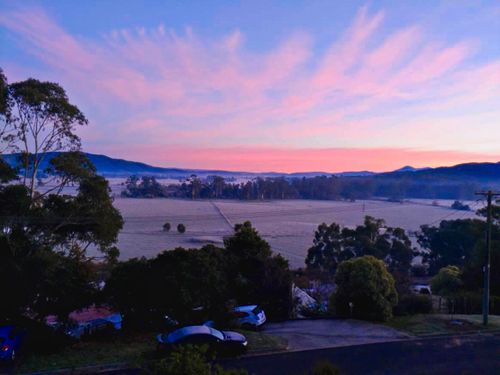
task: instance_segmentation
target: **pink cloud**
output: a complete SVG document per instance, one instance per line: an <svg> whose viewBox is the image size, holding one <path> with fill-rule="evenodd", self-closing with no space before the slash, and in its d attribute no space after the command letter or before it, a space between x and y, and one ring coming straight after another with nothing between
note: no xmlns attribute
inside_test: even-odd
<svg viewBox="0 0 500 375"><path fill-rule="evenodd" d="M470 135L470 127L456 115L450 115L445 121L430 114L440 109L444 112L455 108L474 114L480 104L490 113L500 114L490 103L500 100L500 57L479 63L470 61L480 46L467 39L449 43L438 39L434 33L419 25L406 25L387 31L383 28L385 19L392 15L388 12L370 12L368 7L361 7L346 30L324 50L314 49L314 36L292 31L288 38L266 51L255 52L246 47L245 36L238 29L214 39L204 38L188 27L180 33L162 25L153 28L111 30L100 38L92 39L70 35L41 9L22 8L0 15L0 25L16 36L21 47L46 64L51 75L82 102L99 131L83 131L89 141L102 146L110 139L128 152L137 142L154 144L158 149L146 157L146 148L136 151L152 162L161 146L176 143L200 148L194 155L205 159L214 168L215 157L210 155L209 146L221 154L220 162L224 166L239 155L227 145L239 144L249 148L255 168L243 163L246 169L265 169L265 151L277 168L291 168L292 160L299 169L364 169L369 167L388 169L399 151L407 162L398 162L394 167L410 163L412 155L426 165L432 162L431 155L444 162L453 156L462 161L464 157L479 158L484 154L449 152L435 154L401 148L405 146L438 150L443 141L428 134L443 134L443 131L422 131L437 126ZM461 138L451 137L447 149L471 149ZM360 150L345 152L345 146L367 147L377 157L371 158ZM331 156L344 163L353 162L352 167L335 168ZM274 148L257 148L263 144L272 144ZM490 137L500 142L498 131ZM356 167L356 159L368 165ZM483 143L478 143L475 150L481 150Z"/></svg>

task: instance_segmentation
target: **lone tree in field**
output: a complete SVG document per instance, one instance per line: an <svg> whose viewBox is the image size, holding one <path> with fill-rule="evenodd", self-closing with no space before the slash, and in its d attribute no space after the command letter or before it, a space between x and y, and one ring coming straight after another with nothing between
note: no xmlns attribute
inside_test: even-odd
<svg viewBox="0 0 500 375"><path fill-rule="evenodd" d="M398 297L395 287L394 279L388 271L384 262L372 256L364 256L342 262L338 267L335 278L337 289L332 295L330 303L330 307L337 316L348 317L376 321L386 321L392 317L392 308L397 305Z"/></svg>
<svg viewBox="0 0 500 375"><path fill-rule="evenodd" d="M21 152L21 163L24 170L23 183L30 189L30 196L34 197L36 177L42 162L48 152L65 151L76 151L80 149L80 138L75 134L76 127L87 124L87 120L81 111L74 105L70 103L64 89L56 83L48 82L42 82L32 78L8 85L7 100L9 111L6 122L8 127L14 133L14 149Z"/></svg>
<svg viewBox="0 0 500 375"><path fill-rule="evenodd" d="M177 231L182 234L185 233L186 229L185 225L181 223L177 225Z"/></svg>
<svg viewBox="0 0 500 375"><path fill-rule="evenodd" d="M170 231L171 228L171 224L168 222L166 222L163 226L163 230L166 231Z"/></svg>

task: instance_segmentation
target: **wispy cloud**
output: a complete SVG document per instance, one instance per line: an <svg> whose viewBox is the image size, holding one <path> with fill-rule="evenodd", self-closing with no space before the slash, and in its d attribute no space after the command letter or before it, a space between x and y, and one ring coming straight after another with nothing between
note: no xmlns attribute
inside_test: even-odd
<svg viewBox="0 0 500 375"><path fill-rule="evenodd" d="M20 8L0 15L0 24L17 38L20 47L48 66L48 76L74 92L96 116L89 115L102 137L90 136L90 148L95 143L102 147L107 136L126 150L137 142L157 147L184 144L203 158L203 148L221 150L235 144L248 146L255 150L262 144L275 147L275 153L266 147L270 157L287 148L307 150L317 164L304 165L294 159L298 169L323 169L325 149L351 147L384 148L384 155L390 155L389 149L422 158L424 154L400 150L406 147L433 150L440 149L440 140L426 136L414 123L420 123L424 127L440 126L470 135L473 124L465 123L462 114L473 115L486 126L492 126L500 112L492 103L500 101L500 57L482 62L474 61L475 54L482 46L475 40L444 41L419 25L408 25L388 31L382 27L389 14L362 7L338 40L333 40L326 49L315 48L314 36L297 31L268 51L258 52L246 47L245 36L237 30L215 39L204 38L188 27L180 33L162 24L156 27L113 30L97 39L88 39L68 33L40 8ZM497 131L486 143L471 148L458 136L444 143L449 150L465 150L480 155L496 153L493 144L500 139ZM469 154L447 152L446 157L456 156L456 162ZM281 168L277 163L272 169L283 170L291 167L288 161ZM309 160L302 150L293 154ZM180 160L188 155L179 148ZM328 170L340 170L329 163ZM384 156L377 160L390 161ZM362 155L357 149L353 155Z"/></svg>

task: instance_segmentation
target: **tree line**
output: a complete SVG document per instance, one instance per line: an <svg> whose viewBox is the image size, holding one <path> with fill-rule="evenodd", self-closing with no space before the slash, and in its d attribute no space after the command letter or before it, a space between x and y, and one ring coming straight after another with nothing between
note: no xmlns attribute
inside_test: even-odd
<svg viewBox="0 0 500 375"><path fill-rule="evenodd" d="M210 176L204 179L194 175L180 184L170 184L166 186L159 183L154 176L131 176L127 180L121 196L136 198L172 197L192 199L228 199L251 200L292 199L342 200L368 199L375 197L384 197L390 200L399 201L408 198L448 199L469 199L474 197L474 192L478 187L471 182L449 181L444 178L427 179L423 181L405 178L368 176L364 177L344 176L321 176L296 178L274 177L260 177L240 183L226 182L222 176Z"/></svg>
<svg viewBox="0 0 500 375"><path fill-rule="evenodd" d="M107 300L124 314L129 324L138 323L143 326L149 323L153 325L167 315L185 324L199 322L204 319L223 320L232 306L244 304L258 304L263 307L270 319L287 319L290 315L293 303L291 293L292 279L287 260L279 255L273 254L268 243L262 239L249 221L235 226L234 234L224 239L224 247L220 248L212 245L207 245L199 249L189 249L179 248L165 251L153 258L137 258L122 262L113 267L104 292Z"/></svg>

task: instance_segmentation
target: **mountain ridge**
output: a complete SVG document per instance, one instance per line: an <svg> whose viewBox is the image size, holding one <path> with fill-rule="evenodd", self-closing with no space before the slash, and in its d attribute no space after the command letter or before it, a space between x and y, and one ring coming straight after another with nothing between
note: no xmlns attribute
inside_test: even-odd
<svg viewBox="0 0 500 375"><path fill-rule="evenodd" d="M375 172L367 171L352 171L332 173L321 171L284 173L285 172L260 172L230 171L215 169L200 169L169 167L163 167L153 166L146 163L117 158L113 158L103 154L84 153L96 167L98 173L106 177L127 177L133 174L141 176L144 175L155 175L156 177L177 178L194 174L201 176L216 175L221 175L237 177L251 176L256 177L260 176L265 177L310 177L327 175L350 176L366 176L375 174ZM1 155L9 165L14 167L19 153ZM50 160L61 152L49 152L43 161L40 170L47 168Z"/></svg>
<svg viewBox="0 0 500 375"><path fill-rule="evenodd" d="M127 177L131 175L152 175L158 178L172 178L176 179L185 178L195 174L200 177L206 177L212 175L220 175L224 177L279 177L294 178L324 176L361 177L367 177L374 176L378 178L426 178L435 177L457 179L470 178L475 180L500 181L500 162L464 163L446 167L426 168L416 168L409 166L405 166L396 170L385 172L359 171L332 173L319 171L315 172L295 172L291 173L269 172L261 172L229 171L214 169L199 169L168 167L159 167L140 162L111 157L100 154L84 153L96 167L98 173L106 177ZM6 154L1 155L8 164L15 167L18 154ZM46 153L47 155L39 169L43 171L48 165L51 158L59 154L59 152Z"/></svg>

